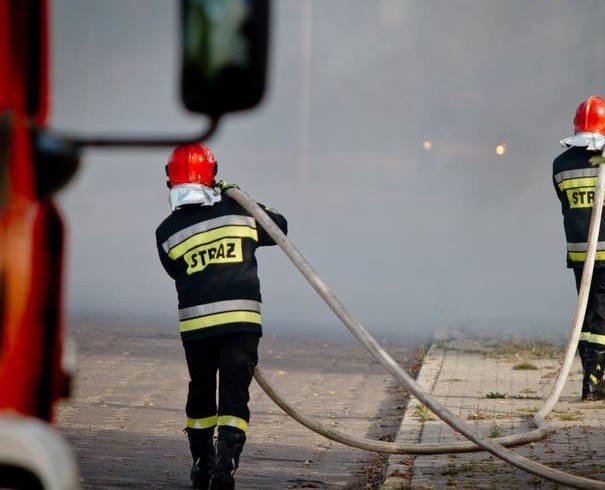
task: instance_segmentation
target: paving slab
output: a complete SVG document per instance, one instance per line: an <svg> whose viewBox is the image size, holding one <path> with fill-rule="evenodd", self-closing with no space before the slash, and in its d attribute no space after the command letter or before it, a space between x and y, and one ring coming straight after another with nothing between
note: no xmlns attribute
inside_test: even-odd
<svg viewBox="0 0 605 490"><path fill-rule="evenodd" d="M497 437L527 431L533 428L531 417L542 405L542 399L549 391L562 360L563 345L552 345L538 341L459 333L446 340L436 341L431 346L418 376L418 382L449 409L486 436ZM580 402L582 374L580 360L576 358L560 400L547 420L556 424L558 430L547 439L514 449L520 454L550 466L582 476L605 480L605 402ZM520 470L485 452L473 453L390 457L382 490L455 488L516 489L524 488L557 489L565 487ZM413 398L408 404L396 441L403 443L442 443L463 440L461 436L435 417Z"/></svg>

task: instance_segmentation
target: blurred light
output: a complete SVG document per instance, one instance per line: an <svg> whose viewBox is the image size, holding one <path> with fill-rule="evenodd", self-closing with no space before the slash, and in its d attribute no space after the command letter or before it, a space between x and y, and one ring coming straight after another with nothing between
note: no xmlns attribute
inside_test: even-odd
<svg viewBox="0 0 605 490"><path fill-rule="evenodd" d="M499 156L505 155L504 154L506 150L506 147L504 143L500 143L502 144L497 145L496 150L496 154Z"/></svg>
<svg viewBox="0 0 605 490"><path fill-rule="evenodd" d="M431 140L426 140L423 142L423 146L424 150L429 151L431 150L433 145Z"/></svg>

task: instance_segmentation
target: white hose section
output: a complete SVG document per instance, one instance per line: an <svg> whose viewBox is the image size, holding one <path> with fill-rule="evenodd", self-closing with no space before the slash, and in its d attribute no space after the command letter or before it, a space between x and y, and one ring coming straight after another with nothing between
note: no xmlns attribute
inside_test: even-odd
<svg viewBox="0 0 605 490"><path fill-rule="evenodd" d="M393 376L422 403L451 427L485 450L505 461L519 468L544 478L577 488L594 489L605 489L605 482L599 481L577 476L537 463L510 450L494 440L485 437L459 419L448 409L436 400L432 395L425 393L410 375L398 365L394 359L387 353L355 318L351 315L277 226L249 195L239 189L233 188L226 191L228 195L234 199L250 212L292 261L322 298L347 327L353 335L381 364ZM595 209L600 218L603 203L605 183L605 169L599 168L589 235L593 241L589 242L586 263L588 263L592 253L591 265L594 265L596 242L600 221L595 221ZM576 318L574 324L582 324L586 305L577 309L583 318ZM590 287L590 277L586 282L584 272L581 285ZM557 383L564 384L567 376L557 378ZM534 419L544 422L544 418L539 412ZM578 295L578 301L588 296L586 292ZM568 348L566 352L572 352L571 356L575 355L575 347ZM545 423L537 430L548 430ZM558 388L554 388L548 400L552 398ZM580 335L577 331L576 345ZM596 226L596 237L594 232Z"/></svg>

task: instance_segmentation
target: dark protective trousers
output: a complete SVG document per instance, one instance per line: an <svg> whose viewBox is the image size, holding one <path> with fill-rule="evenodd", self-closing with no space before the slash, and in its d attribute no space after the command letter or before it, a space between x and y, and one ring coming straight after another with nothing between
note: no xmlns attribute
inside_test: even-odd
<svg viewBox="0 0 605 490"><path fill-rule="evenodd" d="M219 426L226 425L246 431L250 416L248 405L249 399L249 387L258 358L259 336L247 333L237 333L214 336L203 339L183 342L190 378L186 410L188 420L207 419L218 416L216 420ZM218 408L217 405L217 371L218 373Z"/></svg>
<svg viewBox="0 0 605 490"><path fill-rule="evenodd" d="M585 317L582 329L581 342L588 347L592 347L598 350L605 350L605 268L595 268L593 274L587 305ZM579 293L580 284L582 275L582 268L573 268L576 283L576 287Z"/></svg>

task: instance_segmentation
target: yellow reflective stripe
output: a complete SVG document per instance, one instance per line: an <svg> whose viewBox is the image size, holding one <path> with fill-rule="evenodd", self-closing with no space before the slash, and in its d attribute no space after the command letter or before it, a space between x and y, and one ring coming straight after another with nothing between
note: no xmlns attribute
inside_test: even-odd
<svg viewBox="0 0 605 490"><path fill-rule="evenodd" d="M562 181L558 185L561 191L572 188L585 187L590 187L594 189L596 185L596 177L586 177L582 178L572 179Z"/></svg>
<svg viewBox="0 0 605 490"><path fill-rule="evenodd" d="M170 249L168 256L174 260L184 255L190 249L219 239L235 237L250 238L258 242L258 234L256 229L246 226L234 225L232 226L226 226L203 232L197 234Z"/></svg>
<svg viewBox="0 0 605 490"><path fill-rule="evenodd" d="M206 328L224 324L240 322L262 324L262 318L260 314L256 312L242 311L236 311L232 312L219 313L202 317L180 321L180 332L185 332L193 330Z"/></svg>
<svg viewBox="0 0 605 490"><path fill-rule="evenodd" d="M203 418L195 419L187 417L187 427L194 429L205 429L213 427L217 425L218 418L216 414L212 416Z"/></svg>
<svg viewBox="0 0 605 490"><path fill-rule="evenodd" d="M580 262L584 262L586 259L587 252L573 252L569 251L568 256L571 261ZM595 260L605 260L605 251L597 251L596 254Z"/></svg>
<svg viewBox="0 0 605 490"><path fill-rule="evenodd" d="M581 340L599 344L604 345L605 345L605 335L598 334L594 334L589 332L581 332L580 339Z"/></svg>
<svg viewBox="0 0 605 490"><path fill-rule="evenodd" d="M248 424L245 420L238 417L226 415L218 416L218 426L228 426L232 427L237 428L245 432L246 432L248 428Z"/></svg>

